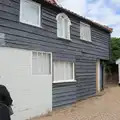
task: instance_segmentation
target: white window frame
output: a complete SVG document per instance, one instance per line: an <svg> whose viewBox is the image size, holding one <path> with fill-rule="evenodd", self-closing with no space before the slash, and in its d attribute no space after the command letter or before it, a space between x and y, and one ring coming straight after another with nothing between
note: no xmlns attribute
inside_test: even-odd
<svg viewBox="0 0 120 120"><path fill-rule="evenodd" d="M38 51L34 51L34 49L31 53L31 75L36 76L52 76L53 72L52 66L53 67L52 54L51 52ZM50 74L33 74L33 70L32 66L33 68L32 60L33 56L33 52L35 52L39 53L37 52L42 53L49 54L51 58L51 63L50 68L51 66L50 70Z"/></svg>
<svg viewBox="0 0 120 120"><path fill-rule="evenodd" d="M53 83L63 83L72 82L76 82L75 77L75 63L71 62L73 65L73 79L67 80L60 80L58 81L54 80L54 64L55 64L54 62L55 62L57 61L55 61L53 62ZM66 62L68 61L63 61Z"/></svg>
<svg viewBox="0 0 120 120"><path fill-rule="evenodd" d="M85 41L92 42L91 35L91 26L90 25L83 22L80 22L80 39ZM88 40L89 39L85 39L81 38L81 24L90 28L90 37L89 35L90 39Z"/></svg>
<svg viewBox="0 0 120 120"><path fill-rule="evenodd" d="M35 2L31 0L20 0L20 17L19 18L20 22L26 24L38 27L41 27L41 4ZM39 20L39 24L38 25L36 24L32 24L32 23L28 21L28 22L22 18L22 15L24 11L22 10L22 6L23 2L27 2L33 5L37 5L39 8L39 18L38 16ZM32 16L31 15L31 17L32 17Z"/></svg>
<svg viewBox="0 0 120 120"><path fill-rule="evenodd" d="M70 28L71 24L72 26L71 21L67 15L63 13L60 13L56 16L57 24L57 37L60 38L68 40L72 41L71 40L71 26ZM58 27L59 22L59 18L62 17L64 17L62 19L64 20L62 21L63 23L61 26L63 27L60 27L63 28L62 32L63 32L61 37L59 34L59 30L60 28L58 28L59 26ZM68 26L66 27L68 27L68 31L66 32L69 34L65 35L65 22L64 21L66 18L68 22ZM67 36L69 37L64 37Z"/></svg>

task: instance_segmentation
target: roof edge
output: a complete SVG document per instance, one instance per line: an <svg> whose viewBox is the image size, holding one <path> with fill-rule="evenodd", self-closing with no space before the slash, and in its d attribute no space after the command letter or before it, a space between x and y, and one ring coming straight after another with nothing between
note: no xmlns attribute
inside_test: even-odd
<svg viewBox="0 0 120 120"><path fill-rule="evenodd" d="M78 14L67 9L62 7L63 6L59 6L56 1L57 0L51 0L55 2L53 3L48 1L52 1L50 0L45 0L44 2L57 8L64 10L64 11L76 16L80 18L93 24L111 33L113 32L113 28L111 28L105 25L103 25L97 22L91 20L82 16L78 15Z"/></svg>

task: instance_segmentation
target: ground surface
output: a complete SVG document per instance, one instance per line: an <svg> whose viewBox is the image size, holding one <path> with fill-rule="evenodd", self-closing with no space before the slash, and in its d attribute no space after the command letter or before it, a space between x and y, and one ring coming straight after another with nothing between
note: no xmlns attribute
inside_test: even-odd
<svg viewBox="0 0 120 120"><path fill-rule="evenodd" d="M113 87L107 88L104 92L102 96L99 96L82 101L75 104L71 107L69 107L53 111L54 112L50 114L45 117L37 118L32 120L120 120L120 87L116 86Z"/></svg>

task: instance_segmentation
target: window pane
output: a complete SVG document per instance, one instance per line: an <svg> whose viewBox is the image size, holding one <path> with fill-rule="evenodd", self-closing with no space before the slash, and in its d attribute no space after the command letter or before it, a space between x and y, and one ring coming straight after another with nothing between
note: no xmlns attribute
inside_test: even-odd
<svg viewBox="0 0 120 120"><path fill-rule="evenodd" d="M33 52L32 56L33 54L32 61L32 70L33 74L37 74L38 72L38 71L37 67L38 69L37 64L37 54L38 53L34 52Z"/></svg>
<svg viewBox="0 0 120 120"><path fill-rule="evenodd" d="M81 22L80 25L80 38L83 40L91 41L91 32L90 25L85 24Z"/></svg>
<svg viewBox="0 0 120 120"><path fill-rule="evenodd" d="M51 69L50 65L51 63L50 55L48 54L43 53L43 73L46 74L50 74L51 72L50 68Z"/></svg>
<svg viewBox="0 0 120 120"><path fill-rule="evenodd" d="M57 81L61 80L64 80L64 68L63 70L64 64L58 61L59 62L54 63L54 76L55 80L59 80Z"/></svg>
<svg viewBox="0 0 120 120"><path fill-rule="evenodd" d="M57 18L57 33L58 37L65 38L66 39L70 39L70 27L71 23L68 17L69 16L67 16L64 14L59 14Z"/></svg>
<svg viewBox="0 0 120 120"><path fill-rule="evenodd" d="M73 80L73 63L60 61L56 61L55 63L54 61L54 81L60 81L69 80Z"/></svg>
<svg viewBox="0 0 120 120"><path fill-rule="evenodd" d="M51 55L47 53L35 52L33 52L32 63L32 73L34 74L43 75L47 75L51 73Z"/></svg>
<svg viewBox="0 0 120 120"><path fill-rule="evenodd" d="M62 19L63 18L59 18L57 24L58 37L64 36L63 35L63 27L62 24L63 26Z"/></svg>
<svg viewBox="0 0 120 120"><path fill-rule="evenodd" d="M23 0L21 4L22 7L21 12L21 18L23 22L34 25L40 25L40 17L39 19L40 15L40 5L36 3L29 1Z"/></svg>
<svg viewBox="0 0 120 120"><path fill-rule="evenodd" d="M69 27L68 20L66 19L64 20L65 24L64 28L65 32L65 36L63 37L68 38L70 37L68 37L69 35Z"/></svg>
<svg viewBox="0 0 120 120"><path fill-rule="evenodd" d="M39 52L38 53L37 60L37 64L38 74L43 74L43 63L42 65L43 61L43 54Z"/></svg>
<svg viewBox="0 0 120 120"><path fill-rule="evenodd" d="M66 79L73 79L73 64L72 63L68 63L68 71L67 69L68 73L68 78Z"/></svg>

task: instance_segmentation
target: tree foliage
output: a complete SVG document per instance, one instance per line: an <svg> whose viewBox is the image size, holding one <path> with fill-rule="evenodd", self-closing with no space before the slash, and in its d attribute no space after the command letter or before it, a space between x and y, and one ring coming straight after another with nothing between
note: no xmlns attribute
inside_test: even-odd
<svg viewBox="0 0 120 120"><path fill-rule="evenodd" d="M112 38L111 41L111 51L112 53L111 60L114 62L118 59L120 58L120 38Z"/></svg>
<svg viewBox="0 0 120 120"><path fill-rule="evenodd" d="M106 71L110 73L113 73L118 71L118 68L115 62L116 62L116 60L120 58L120 38L112 38L110 42L111 48L111 54L110 61L105 62Z"/></svg>

